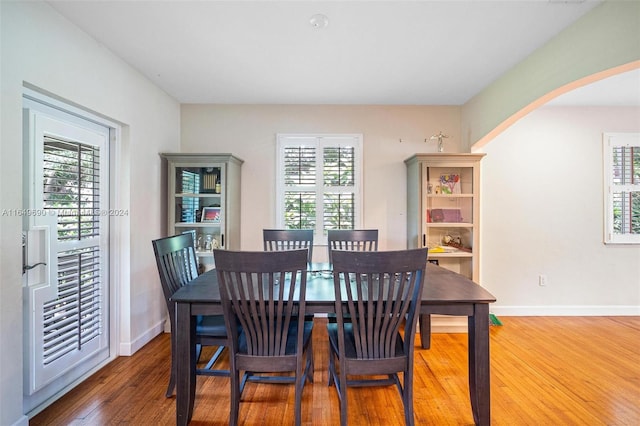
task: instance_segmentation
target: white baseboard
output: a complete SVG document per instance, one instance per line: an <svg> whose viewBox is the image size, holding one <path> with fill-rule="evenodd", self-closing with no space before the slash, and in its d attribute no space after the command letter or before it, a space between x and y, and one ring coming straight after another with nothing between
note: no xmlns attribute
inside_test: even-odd
<svg viewBox="0 0 640 426"><path fill-rule="evenodd" d="M151 328L139 336L131 342L121 342L119 346L119 356L131 356L154 338L159 334L163 332L164 326L165 321L163 320L156 324Z"/></svg>
<svg viewBox="0 0 640 426"><path fill-rule="evenodd" d="M29 424L29 419L27 416L23 415L15 422L10 425L13 426L28 426Z"/></svg>
<svg viewBox="0 0 640 426"><path fill-rule="evenodd" d="M496 306L490 305L490 312L499 317L503 316L507 317L512 316L640 316L640 306L628 305L623 306L619 305L607 306L568 306L564 305L550 306ZM467 333L467 317L438 315L431 315L431 329L432 333Z"/></svg>
<svg viewBox="0 0 640 426"><path fill-rule="evenodd" d="M544 306L498 306L490 305L490 312L498 316L595 316L640 316L640 306L628 305L611 305L607 306L599 305L580 305L572 306L568 305Z"/></svg>
<svg viewBox="0 0 640 426"><path fill-rule="evenodd" d="M468 323L467 317L459 316L431 315L431 333L467 333L468 329L467 325Z"/></svg>

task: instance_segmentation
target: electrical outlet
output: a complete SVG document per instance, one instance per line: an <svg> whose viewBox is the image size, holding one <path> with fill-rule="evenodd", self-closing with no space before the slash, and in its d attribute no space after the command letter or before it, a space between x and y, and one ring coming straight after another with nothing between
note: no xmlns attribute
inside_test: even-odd
<svg viewBox="0 0 640 426"><path fill-rule="evenodd" d="M547 276L543 274L540 274L539 277L539 286L546 286L548 281Z"/></svg>

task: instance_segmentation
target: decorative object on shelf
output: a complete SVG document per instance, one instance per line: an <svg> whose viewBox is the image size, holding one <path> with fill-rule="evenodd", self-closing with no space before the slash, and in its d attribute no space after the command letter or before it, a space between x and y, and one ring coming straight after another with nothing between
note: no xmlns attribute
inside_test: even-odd
<svg viewBox="0 0 640 426"><path fill-rule="evenodd" d="M445 138L449 138L449 136L444 134L443 134L441 130L439 133L430 137L430 140L436 140L438 141L437 150L439 152L444 152L444 148L443 139Z"/></svg>
<svg viewBox="0 0 640 426"><path fill-rule="evenodd" d="M451 223L461 223L463 220L460 209L432 209L428 211L428 223L430 216L430 221L436 223L442 222Z"/></svg>
<svg viewBox="0 0 640 426"><path fill-rule="evenodd" d="M215 186L219 184L218 176L215 172L215 168L211 167L203 168L202 179L202 192L207 193L219 193Z"/></svg>
<svg viewBox="0 0 640 426"><path fill-rule="evenodd" d="M204 242L204 247L203 247L205 251L211 251L213 248L213 237L211 234L207 234L205 237Z"/></svg>
<svg viewBox="0 0 640 426"><path fill-rule="evenodd" d="M431 209L433 210L429 210L431 220L430 221L435 223L444 222L444 213L442 209Z"/></svg>
<svg viewBox="0 0 640 426"><path fill-rule="evenodd" d="M458 184L460 180L459 174L441 174L439 180L441 184L441 189L443 194L460 194L460 188Z"/></svg>
<svg viewBox="0 0 640 426"><path fill-rule="evenodd" d="M221 219L220 214L220 207L203 207L202 214L202 218L201 222L204 222L216 224L220 224Z"/></svg>
<svg viewBox="0 0 640 426"><path fill-rule="evenodd" d="M443 245L455 248L459 250L467 252L471 252L471 249L463 246L461 239L459 236L453 236L449 234L445 234L442 239L442 241Z"/></svg>

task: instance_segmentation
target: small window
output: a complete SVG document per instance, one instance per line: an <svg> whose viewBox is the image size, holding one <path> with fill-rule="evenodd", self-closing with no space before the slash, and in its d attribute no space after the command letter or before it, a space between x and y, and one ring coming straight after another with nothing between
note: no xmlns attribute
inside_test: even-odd
<svg viewBox="0 0 640 426"><path fill-rule="evenodd" d="M640 133L605 133L603 136L604 156L605 244L640 244Z"/></svg>
<svg viewBox="0 0 640 426"><path fill-rule="evenodd" d="M361 213L362 135L278 135L277 152L277 227L285 229L315 229L315 244L326 244L326 231L330 229L355 229L361 227Z"/></svg>

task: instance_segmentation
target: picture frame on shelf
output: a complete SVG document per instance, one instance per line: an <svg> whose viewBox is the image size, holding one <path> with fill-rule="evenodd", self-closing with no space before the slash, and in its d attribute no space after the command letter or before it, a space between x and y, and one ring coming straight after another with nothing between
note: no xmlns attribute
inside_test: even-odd
<svg viewBox="0 0 640 426"><path fill-rule="evenodd" d="M201 222L216 224L221 224L221 207L203 207L202 212Z"/></svg>
<svg viewBox="0 0 640 426"><path fill-rule="evenodd" d="M460 194L460 175L452 173L444 173L440 175L439 181L441 189L441 194Z"/></svg>

